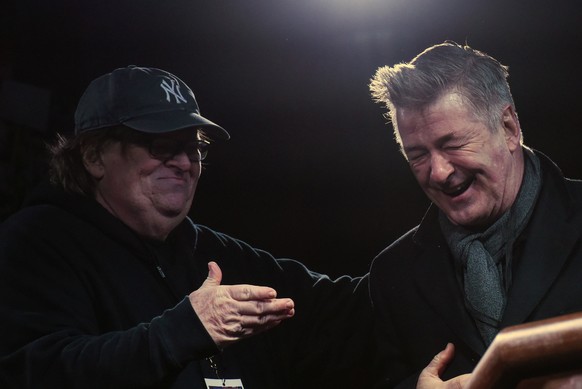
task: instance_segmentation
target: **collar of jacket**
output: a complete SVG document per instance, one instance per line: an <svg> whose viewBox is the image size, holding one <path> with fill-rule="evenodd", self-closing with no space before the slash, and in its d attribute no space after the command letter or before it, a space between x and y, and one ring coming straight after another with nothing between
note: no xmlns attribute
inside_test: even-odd
<svg viewBox="0 0 582 389"><path fill-rule="evenodd" d="M581 229L576 227L582 225L582 215L580 211L582 200L582 191L574 192L559 169L546 155L536 152L541 161L542 175L542 188L531 219L524 233L534 237L543 237L528 240L522 256L518 258L520 271L515 273L501 325L505 327L526 321L559 274L570 252L582 233ZM457 335L472 349L480 354L484 353L484 345L473 322L465 308L453 261L438 222L438 208L432 203L412 238L420 253L415 265L415 282L427 300L443 318Z"/></svg>

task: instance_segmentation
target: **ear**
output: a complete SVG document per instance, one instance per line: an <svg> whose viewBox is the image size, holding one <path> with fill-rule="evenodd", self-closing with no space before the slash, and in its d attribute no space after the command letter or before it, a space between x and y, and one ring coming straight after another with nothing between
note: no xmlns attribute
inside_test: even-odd
<svg viewBox="0 0 582 389"><path fill-rule="evenodd" d="M94 179L99 180L103 177L105 173L105 169L100 154L95 147L88 147L82 151L82 155L83 163L85 168L88 172Z"/></svg>
<svg viewBox="0 0 582 389"><path fill-rule="evenodd" d="M521 147L521 129L519 121L516 113L514 109L510 104L503 110L502 117L502 124L507 145L511 152Z"/></svg>

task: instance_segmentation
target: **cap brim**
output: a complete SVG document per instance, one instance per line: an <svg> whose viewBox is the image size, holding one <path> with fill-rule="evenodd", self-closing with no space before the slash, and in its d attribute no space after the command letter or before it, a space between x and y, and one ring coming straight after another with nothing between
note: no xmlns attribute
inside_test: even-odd
<svg viewBox="0 0 582 389"><path fill-rule="evenodd" d="M150 114L126 120L121 123L135 130L148 133L167 133L192 127L203 128L204 132L212 139L217 140L226 140L230 139L229 133L219 125L195 113L184 111L167 111Z"/></svg>

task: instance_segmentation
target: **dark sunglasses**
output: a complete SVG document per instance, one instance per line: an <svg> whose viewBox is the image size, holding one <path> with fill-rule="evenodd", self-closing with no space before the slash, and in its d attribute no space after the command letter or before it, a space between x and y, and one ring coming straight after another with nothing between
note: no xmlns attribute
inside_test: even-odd
<svg viewBox="0 0 582 389"><path fill-rule="evenodd" d="M204 160L207 155L210 143L203 140L198 140L186 142L179 140L168 138L157 138L153 137L143 139L136 143L146 147L152 157L159 160L166 161L183 152L185 152L191 162L198 162Z"/></svg>

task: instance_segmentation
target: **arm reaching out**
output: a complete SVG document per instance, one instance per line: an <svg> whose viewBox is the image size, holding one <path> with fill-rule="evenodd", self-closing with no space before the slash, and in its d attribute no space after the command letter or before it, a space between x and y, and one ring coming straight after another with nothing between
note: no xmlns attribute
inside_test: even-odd
<svg viewBox="0 0 582 389"><path fill-rule="evenodd" d="M468 382L471 374L466 374L458 376L447 381L442 381L440 376L448 364L454 356L454 345L450 342L444 350L437 354L427 366L422 370L417 383L416 389L462 389L464 385Z"/></svg>
<svg viewBox="0 0 582 389"><path fill-rule="evenodd" d="M282 321L294 315L294 301L288 298L277 299L274 288L244 284L238 285L220 285L222 278L221 268L214 261L208 264L209 273L207 278L200 288L189 295L190 303L206 329L218 347L222 348L241 339L249 337L274 327Z"/></svg>

